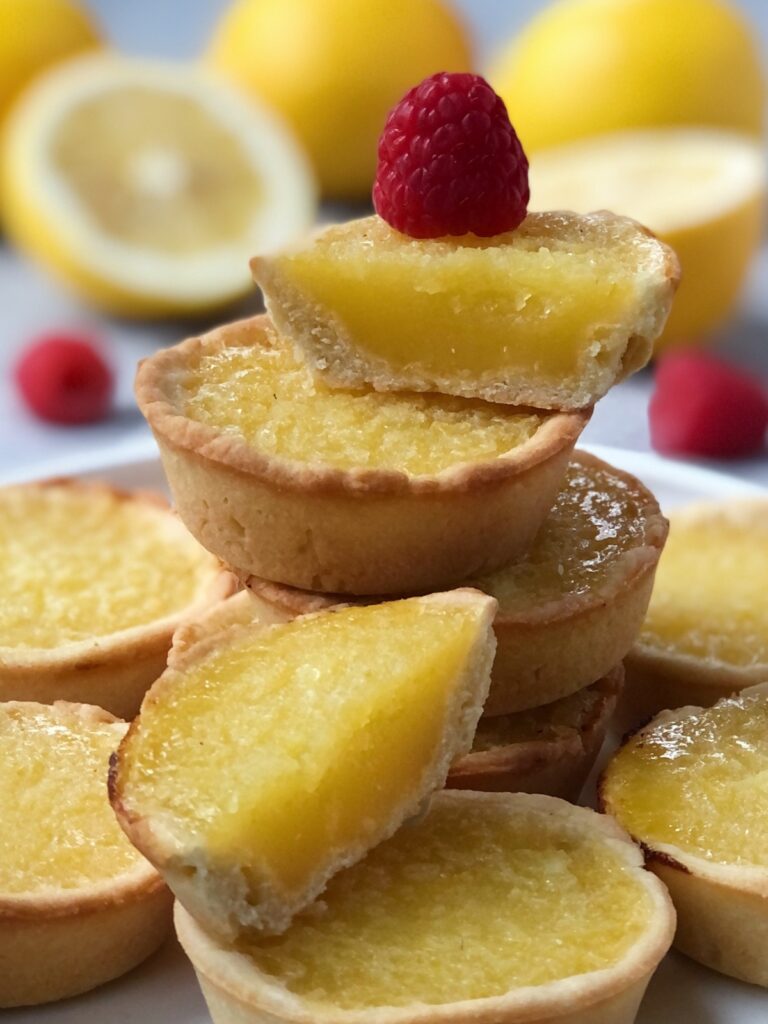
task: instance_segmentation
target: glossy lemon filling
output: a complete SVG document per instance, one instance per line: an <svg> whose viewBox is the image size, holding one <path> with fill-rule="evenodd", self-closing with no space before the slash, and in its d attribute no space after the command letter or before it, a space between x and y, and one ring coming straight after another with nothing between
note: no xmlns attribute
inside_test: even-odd
<svg viewBox="0 0 768 1024"><path fill-rule="evenodd" d="M257 212L263 190L251 157L234 131L224 126L220 116L207 111L199 98L151 86L117 84L79 102L61 118L51 143L52 164L103 233L132 245L176 256L242 240L244 228Z"/></svg>
<svg viewBox="0 0 768 1024"><path fill-rule="evenodd" d="M654 724L620 750L606 772L604 787L605 801L627 830L649 845L668 844L707 860L732 864L768 867L768 695L744 693L676 722Z"/></svg>
<svg viewBox="0 0 768 1024"><path fill-rule="evenodd" d="M434 395L382 394L371 390L349 391L332 390L315 378L287 345L274 339L271 344L258 339L256 344L233 346L201 356L198 363L188 369L180 384L180 401L186 416L240 437L259 450L281 458L345 469L389 469L419 475L434 474L461 463L491 461L531 439L547 416L469 400Z"/></svg>
<svg viewBox="0 0 768 1024"><path fill-rule="evenodd" d="M502 995L517 987L534 986L610 967L623 957L644 931L650 916L650 899L639 881L598 835L579 834L567 823L522 805L512 814L479 800L454 802L438 796L425 819L403 826L395 836L369 853L365 860L334 877L318 902L300 914L283 935L241 947L263 971L304 999L345 1009L444 1003Z"/></svg>
<svg viewBox="0 0 768 1024"><path fill-rule="evenodd" d="M581 462L577 453L568 469L565 484L528 553L516 563L473 581L473 585L497 598L500 615L524 614L533 606L542 606L565 598L593 592L606 582L622 557L647 542L648 517L656 508L649 508L649 496L622 478L609 466Z"/></svg>
<svg viewBox="0 0 768 1024"><path fill-rule="evenodd" d="M485 239L467 235L459 239L414 240L396 231L376 216L323 231L310 246L275 259L276 272L307 301L334 315L362 350L399 369L417 364L431 374L473 375L517 372L555 378L577 371L584 358L599 354L602 345L633 314L640 288L636 279L638 235L634 229L600 226L589 228L556 214L533 214L515 231Z"/></svg>
<svg viewBox="0 0 768 1024"><path fill-rule="evenodd" d="M123 723L84 723L51 707L34 704L0 704L0 865L0 894L35 894L52 887L74 890L108 879L134 867L143 859L124 836L108 803L106 782L109 758L127 728Z"/></svg>
<svg viewBox="0 0 768 1024"><path fill-rule="evenodd" d="M741 667L768 663L768 507L766 503L764 515L750 516L742 522L724 512L694 520L672 515L669 538L658 568L653 594L640 638L642 643L661 649Z"/></svg>
<svg viewBox="0 0 768 1024"><path fill-rule="evenodd" d="M205 848L208 861L268 876L282 891L300 890L315 873L344 851L375 838L403 806L417 799L425 776L438 758L449 717L458 718L462 672L475 645L488 628L480 601L437 602L413 599L298 619L263 630L248 627L175 678L168 699L147 703L125 755L125 800Z"/></svg>
<svg viewBox="0 0 768 1024"><path fill-rule="evenodd" d="M122 499L106 491L51 486L39 488L14 487L0 492L0 647L20 649L46 649L139 626L176 614L191 604L216 568L216 561L199 547L167 510Z"/></svg>

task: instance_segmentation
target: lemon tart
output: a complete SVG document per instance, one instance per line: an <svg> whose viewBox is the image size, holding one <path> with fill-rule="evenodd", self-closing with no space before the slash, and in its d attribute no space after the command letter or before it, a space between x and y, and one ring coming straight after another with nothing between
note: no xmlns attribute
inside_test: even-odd
<svg viewBox="0 0 768 1024"><path fill-rule="evenodd" d="M605 769L599 788L601 803L646 849L648 864L667 886L678 911L679 925L674 945L694 959L718 971L768 988L768 681L707 708L689 707L663 712L628 740Z"/></svg>
<svg viewBox="0 0 768 1024"><path fill-rule="evenodd" d="M654 591L638 641L627 659L627 684L619 714L629 727L664 709L687 705L710 706L721 698L768 678L768 499L757 498L698 503L672 511L670 537L659 565Z"/></svg>
<svg viewBox="0 0 768 1024"><path fill-rule="evenodd" d="M0 703L0 817L2 821L0 877L0 1007L38 1004L82 993L125 973L152 953L166 936L171 923L171 896L154 868L131 846L119 828L107 800L106 782L109 758L128 726L98 708L61 702L50 705L22 702Z"/></svg>
<svg viewBox="0 0 768 1024"><path fill-rule="evenodd" d="M27 700L48 703L58 699L98 705L123 718L134 717L146 689L163 671L173 631L185 617L195 614L233 592L236 583L215 558L201 548L159 496L119 491L107 485L61 480L0 488L0 564L4 584L0 593L0 700Z"/></svg>
<svg viewBox="0 0 768 1024"><path fill-rule="evenodd" d="M464 582L495 597L499 605L494 625L498 645L485 715L503 715L553 702L579 690L606 674L625 657L639 633L652 589L655 568L666 538L667 524L653 495L635 478L585 452L576 451L568 468L563 486L526 556L490 574L476 576ZM246 585L265 600L295 616L350 600L340 595L332 596L306 592L253 577L245 579Z"/></svg>
<svg viewBox="0 0 768 1024"><path fill-rule="evenodd" d="M450 788L486 791L542 793L576 802L601 748L623 684L623 667L619 665L597 682L555 702L537 708L502 716L483 717L478 724L471 751L452 764L446 785Z"/></svg>
<svg viewBox="0 0 768 1024"><path fill-rule="evenodd" d="M321 900L304 910L281 937L256 937L232 947L219 943L177 904L176 931L195 968L215 1024L254 1024L267 1020L298 1024L414 1024L475 1021L487 1024L631 1024L647 981L671 942L675 917L664 888L642 865L641 853L609 818L550 797L514 794L444 792L435 796L425 817L404 827L355 866L333 878Z"/></svg>
<svg viewBox="0 0 768 1024"><path fill-rule="evenodd" d="M586 215L558 212L529 214L517 230L489 238L412 239L394 230L377 216L324 229L308 243L287 253L253 259L251 265L277 329L300 344L315 369L336 386L357 387L369 382L378 390L434 391L500 403L558 409L591 407L615 382L646 364L668 315L680 271L673 252L634 221L604 212Z"/></svg>
<svg viewBox="0 0 768 1024"><path fill-rule="evenodd" d="M315 379L286 342L276 336L266 316L225 327L157 354L142 364L137 379L137 399L155 434L178 511L193 534L241 575L255 575L305 589L356 594L404 593L437 589L515 558L530 544L562 481L572 448L589 414L550 414L440 396L382 395L370 390L334 391Z"/></svg>
<svg viewBox="0 0 768 1024"><path fill-rule="evenodd" d="M451 761L469 750L487 691L495 642L491 624L496 602L474 590L461 591L306 616L281 625L242 624L238 602L235 625L225 628L220 617L208 636L181 650L148 695L115 760L109 781L113 805L130 839L157 866L186 908L215 932L230 937L245 929L282 930L297 910L316 896L333 873L360 858L367 849L392 833L432 790L443 786Z"/></svg>

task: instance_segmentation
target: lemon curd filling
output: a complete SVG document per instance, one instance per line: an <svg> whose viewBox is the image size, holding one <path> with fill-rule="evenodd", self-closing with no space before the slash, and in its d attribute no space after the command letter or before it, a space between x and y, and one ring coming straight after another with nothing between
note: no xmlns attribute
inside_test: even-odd
<svg viewBox="0 0 768 1024"><path fill-rule="evenodd" d="M768 867L768 695L747 692L677 721L656 723L622 747L607 769L604 784L604 800L628 831L649 845L669 844L697 857L730 864Z"/></svg>
<svg viewBox="0 0 768 1024"><path fill-rule="evenodd" d="M768 504L764 514L752 516L740 522L726 513L717 512L694 519L671 517L670 535L658 568L654 590L640 639L643 644L740 667L748 667L768 662L768 510Z"/></svg>
<svg viewBox="0 0 768 1024"><path fill-rule="evenodd" d="M630 949L649 921L650 901L645 889L616 853L596 836L586 835L555 816L520 805L513 814L472 796L474 800L453 801L444 794L435 798L425 819L403 826L395 836L369 853L365 860L334 877L318 902L299 914L284 934L241 946L260 969L304 999L345 1009L446 1003L501 995L516 987L538 985L612 966Z"/></svg>
<svg viewBox="0 0 768 1024"><path fill-rule="evenodd" d="M592 593L608 580L611 571L625 554L646 542L649 497L606 465L580 461L577 453L568 469L565 484L528 553L518 562L473 581L473 585L499 600L499 615L525 614L534 606L543 606L568 596Z"/></svg>
<svg viewBox="0 0 768 1024"><path fill-rule="evenodd" d="M170 698L147 703L125 752L124 800L204 849L211 865L235 866L245 876L266 877L283 892L299 891L336 856L380 836L399 809L414 803L439 755L447 725L461 717L462 679L472 649L489 628L484 602L414 599L303 618L266 629L241 628L228 643L184 670L174 681Z"/></svg>
<svg viewBox="0 0 768 1024"><path fill-rule="evenodd" d="M257 449L282 458L348 469L359 467L390 469L418 475L434 474L461 463L493 460L531 439L547 416L486 403L437 395L383 394L371 390L349 391L332 390L312 375L287 344L274 339L272 343L232 346L203 355L182 380L180 399L186 416L238 436Z"/></svg>
<svg viewBox="0 0 768 1024"><path fill-rule="evenodd" d="M411 240L375 216L329 229L304 248L275 259L276 271L308 301L334 314L360 348L400 369L415 363L431 373L535 372L536 376L555 376L575 372L585 354L592 355L621 326L636 305L640 286L635 278L638 239L635 228L598 226L588 229L558 214L532 214L515 231L485 239L470 235L457 239Z"/></svg>
<svg viewBox="0 0 768 1024"><path fill-rule="evenodd" d="M46 649L146 624L181 611L193 601L215 563L165 511L122 499L106 490L48 486L10 488L0 492L0 565L3 583L0 593L0 648Z"/></svg>
<svg viewBox="0 0 768 1024"><path fill-rule="evenodd" d="M109 757L127 728L123 723L83 722L61 713L56 707L28 704L0 704L0 862L0 892L7 894L34 894L51 887L74 890L130 869L143 859L123 834L108 803L106 784Z"/></svg>

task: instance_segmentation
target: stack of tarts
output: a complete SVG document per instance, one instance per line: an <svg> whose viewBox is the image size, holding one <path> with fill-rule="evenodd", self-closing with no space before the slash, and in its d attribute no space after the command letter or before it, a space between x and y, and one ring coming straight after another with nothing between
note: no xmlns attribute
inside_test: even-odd
<svg viewBox="0 0 768 1024"><path fill-rule="evenodd" d="M324 232L298 252L253 262L270 313L224 327L153 356L139 367L136 397L156 437L179 515L194 536L245 584L245 590L177 632L167 671L152 688L112 763L109 791L119 822L177 895L176 930L195 967L214 1022L465 1020L630 1024L646 985L673 938L674 914L664 886L643 869L641 852L611 819L564 801L577 798L601 744L622 687L624 658L639 634L668 527L655 500L639 481L574 447L595 403L613 383L645 362L668 313L677 277L675 257L638 225L613 215L531 214L520 229L492 239L417 241L395 233L376 217Z"/></svg>

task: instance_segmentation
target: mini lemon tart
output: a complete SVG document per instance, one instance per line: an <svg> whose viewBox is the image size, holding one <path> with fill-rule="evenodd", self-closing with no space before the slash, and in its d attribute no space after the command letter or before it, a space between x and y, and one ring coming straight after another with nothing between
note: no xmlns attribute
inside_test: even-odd
<svg viewBox="0 0 768 1024"><path fill-rule="evenodd" d="M236 601L234 626L224 627L220 612L210 634L174 653L167 671L150 691L115 760L110 778L111 801L131 841L158 867L183 904L209 928L230 938L245 929L281 931L296 911L313 899L337 870L352 863L417 810L424 797L444 784L451 761L469 750L488 687L495 643L491 625L496 602L476 591L460 590L443 594L307 616L282 624L243 623L241 601Z"/></svg>
<svg viewBox="0 0 768 1024"><path fill-rule="evenodd" d="M644 846L649 866L668 887L680 918L674 945L692 958L721 972L768 988L768 683L749 688L706 709L689 707L661 713L626 742L606 768L599 786L601 805Z"/></svg>
<svg viewBox="0 0 768 1024"><path fill-rule="evenodd" d="M654 591L640 636L627 661L627 685L619 714L629 727L664 709L689 705L708 706L737 691L768 679L768 499L758 498L699 503L672 511L670 537L659 565Z"/></svg>
<svg viewBox="0 0 768 1024"><path fill-rule="evenodd" d="M576 801L601 748L623 684L623 668L620 664L596 683L548 705L504 716L484 717L479 722L470 753L458 759L451 767L446 785L450 788L474 790L541 793Z"/></svg>
<svg viewBox="0 0 768 1024"><path fill-rule="evenodd" d="M414 1024L475 1021L487 1024L631 1024L646 985L673 938L674 913L662 884L642 868L642 854L610 819L550 797L514 794L444 792L435 796L425 817L404 827L355 866L333 878L321 900L304 910L281 937L256 937L232 947L219 943L177 904L176 926L180 941L192 961L215 1024L259 1024L265 1020L295 1024Z"/></svg>
<svg viewBox="0 0 768 1024"><path fill-rule="evenodd" d="M579 690L605 675L624 658L638 635L651 594L655 568L666 537L667 525L652 494L635 478L585 452L576 452L565 476L565 483L526 556L492 573L473 577L466 583L494 596L499 605L494 626L498 645L485 715L502 715L550 703ZM245 578L246 585L265 600L293 614L301 614L348 601L348 597L313 594L254 578Z"/></svg>
<svg viewBox="0 0 768 1024"><path fill-rule="evenodd" d="M404 593L437 589L515 558L529 545L560 487L572 448L589 414L550 414L440 396L381 395L369 390L333 391L312 376L287 343L276 336L266 316L222 328L159 353L142 364L137 381L138 403L154 431L179 512L194 536L242 575L254 575L310 590L356 594Z"/></svg>
<svg viewBox="0 0 768 1024"><path fill-rule="evenodd" d="M302 247L279 255L253 259L251 266L277 328L301 345L313 367L335 386L350 387L372 384L377 390L434 391L500 403L555 409L575 409L590 406L620 379L646 364L668 315L680 270L674 252L634 221L605 212L586 215L558 212L529 214L517 230L489 238L409 239L376 216L327 228Z"/></svg>
<svg viewBox="0 0 768 1024"><path fill-rule="evenodd" d="M26 700L50 703L58 699L97 705L125 718L134 717L146 689L163 671L173 631L186 616L195 614L233 592L236 584L217 559L201 548L159 496L121 492L106 485L56 480L0 489L0 567L3 583L0 593L0 700Z"/></svg>
<svg viewBox="0 0 768 1024"><path fill-rule="evenodd" d="M0 702L0 818L2 825L0 845L0 1008L42 1003L82 993L123 974L150 955L161 944L171 925L171 896L154 868L131 846L119 828L107 800L106 782L109 758L128 726L99 708L62 702L46 705L28 702Z"/></svg>

